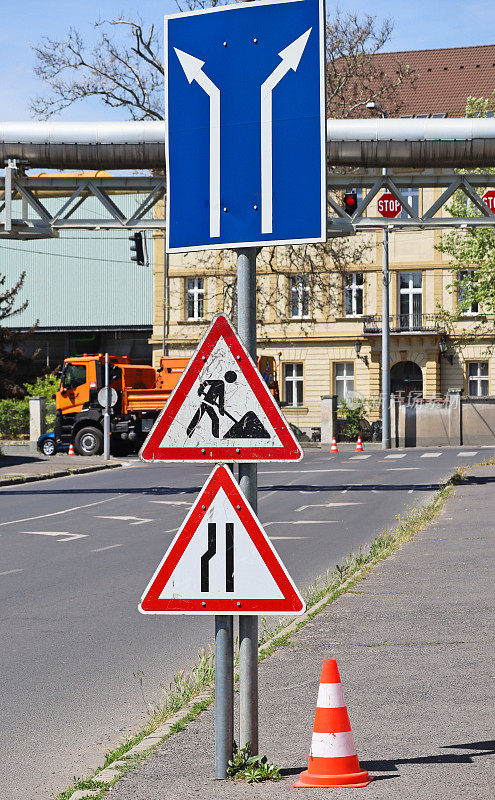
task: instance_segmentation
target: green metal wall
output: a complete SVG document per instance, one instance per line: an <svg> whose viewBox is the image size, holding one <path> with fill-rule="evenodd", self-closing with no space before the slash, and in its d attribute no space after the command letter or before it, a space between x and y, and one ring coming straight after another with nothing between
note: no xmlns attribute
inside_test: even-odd
<svg viewBox="0 0 495 800"><path fill-rule="evenodd" d="M130 244L127 232L103 231L99 232L63 231L59 239L26 241L0 239L0 276L6 275L5 287L11 287L18 279L23 270L27 273L19 302L27 299L30 303L25 311L2 322L3 327L29 327L38 322L39 328L119 326L152 325L153 310L152 260L153 256L152 235L149 231L147 237L150 267L139 266L130 261ZM101 216L98 201L89 197L73 216L82 218L96 215ZM123 212L131 214L142 200L137 194L117 199ZM59 208L62 203L58 200L43 199L43 203L49 211Z"/></svg>

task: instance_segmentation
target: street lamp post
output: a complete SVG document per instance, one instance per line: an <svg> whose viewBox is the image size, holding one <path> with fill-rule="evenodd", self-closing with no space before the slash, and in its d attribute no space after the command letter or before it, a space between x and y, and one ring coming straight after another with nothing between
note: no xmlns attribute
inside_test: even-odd
<svg viewBox="0 0 495 800"><path fill-rule="evenodd" d="M390 392L390 330L389 307L389 234L388 229L384 227L382 245L382 353L381 362L382 406L382 449L391 449ZM387 112L374 101L367 103L367 109L377 110L383 118L387 118ZM387 167L382 167L382 175L387 176Z"/></svg>

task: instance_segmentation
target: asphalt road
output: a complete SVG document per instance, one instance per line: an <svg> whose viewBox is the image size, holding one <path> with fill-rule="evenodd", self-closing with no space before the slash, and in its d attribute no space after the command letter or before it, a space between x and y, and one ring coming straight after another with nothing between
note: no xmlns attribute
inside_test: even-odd
<svg viewBox="0 0 495 800"><path fill-rule="evenodd" d="M142 465L135 461L123 469L0 489L0 638L2 642L0 707L3 765L0 775L0 794L3 800L49 798L68 784L74 775L81 775L102 762L103 753L146 719L146 703L158 702L162 686L167 687L175 671L193 664L198 650L213 641L213 619L194 617L144 617L136 611L140 596L210 470L200 465ZM357 458L346 452L333 457L320 451L308 451L300 465L262 465L259 470L259 517L300 589L373 537L409 506L420 506L457 464L475 463L493 454L493 449L395 450L385 457L379 449Z"/></svg>

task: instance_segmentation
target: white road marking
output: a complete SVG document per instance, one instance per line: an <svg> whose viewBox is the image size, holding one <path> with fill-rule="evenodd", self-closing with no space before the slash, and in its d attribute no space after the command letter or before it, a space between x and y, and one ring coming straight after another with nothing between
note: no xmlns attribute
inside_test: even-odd
<svg viewBox="0 0 495 800"><path fill-rule="evenodd" d="M296 509L296 511L303 511L309 508L323 507L330 508L332 507L347 506L362 504L362 503L358 501L357 502L350 501L346 502L339 502L319 503L304 505Z"/></svg>
<svg viewBox="0 0 495 800"><path fill-rule="evenodd" d="M117 548L123 546L123 544L112 544L114 545L103 546L105 547L97 548L90 551L92 552L102 552L110 549Z"/></svg>
<svg viewBox="0 0 495 800"><path fill-rule="evenodd" d="M442 453L438 452L433 452L431 453L424 453L419 457L424 458L434 458L438 457L442 455Z"/></svg>
<svg viewBox="0 0 495 800"><path fill-rule="evenodd" d="M361 455L357 455L350 457L349 461L350 460L358 460L367 459L371 457L371 454L363 454Z"/></svg>
<svg viewBox="0 0 495 800"><path fill-rule="evenodd" d="M468 451L464 452L462 451L457 454L457 457L472 457L477 455L477 451Z"/></svg>
<svg viewBox="0 0 495 800"><path fill-rule="evenodd" d="M404 468L386 468L386 471L405 471L418 470L422 468L418 467L406 467Z"/></svg>
<svg viewBox="0 0 495 800"><path fill-rule="evenodd" d="M18 568L16 569L9 570L1 572L0 571L0 576L4 576L17 573L24 571L23 569Z"/></svg>
<svg viewBox="0 0 495 800"><path fill-rule="evenodd" d="M329 474L334 472L349 471L356 471L355 468L329 468L327 469L302 469L297 471L297 474L307 473L312 474L321 473L325 473ZM265 471L259 473L262 475L283 474L290 474L294 475L294 470L273 470L269 471Z"/></svg>
<svg viewBox="0 0 495 800"><path fill-rule="evenodd" d="M23 522L36 520L64 514L74 511L109 502L119 498L123 495L115 495L115 496L91 503L58 511L26 518L4 522L0 523L0 526L2 526L23 523Z"/></svg>
<svg viewBox="0 0 495 800"><path fill-rule="evenodd" d="M96 518L102 519L106 519L120 521L126 521L130 523L130 525L138 525L143 524L154 521L153 519L141 518L133 516L96 516Z"/></svg>
<svg viewBox="0 0 495 800"><path fill-rule="evenodd" d="M19 533L31 535L39 535L43 536L56 537L61 536L65 538L57 539L58 542L62 542L71 541L82 538L87 538L88 535L84 534L80 534L60 531L56 532L38 531L19 531Z"/></svg>
<svg viewBox="0 0 495 800"><path fill-rule="evenodd" d="M385 456L385 459L400 459L405 457L407 455L404 453L400 454L390 454Z"/></svg>
<svg viewBox="0 0 495 800"><path fill-rule="evenodd" d="M337 523L337 520L305 520L287 521L275 521L264 523L262 527L267 527L271 525L301 525L324 524L330 524Z"/></svg>
<svg viewBox="0 0 495 800"><path fill-rule="evenodd" d="M414 489L411 489L407 491L409 492L407 493L412 494L414 491Z"/></svg>
<svg viewBox="0 0 495 800"><path fill-rule="evenodd" d="M482 449L493 449L495 446L495 445L484 445L480 447L482 447Z"/></svg>
<svg viewBox="0 0 495 800"><path fill-rule="evenodd" d="M187 506L192 505L192 501L167 500L149 500L150 503L170 505L181 506Z"/></svg>

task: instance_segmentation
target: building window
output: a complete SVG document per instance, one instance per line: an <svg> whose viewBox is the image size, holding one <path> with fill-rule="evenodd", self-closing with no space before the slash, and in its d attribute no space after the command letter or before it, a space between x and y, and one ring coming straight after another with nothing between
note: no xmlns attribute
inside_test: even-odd
<svg viewBox="0 0 495 800"><path fill-rule="evenodd" d="M419 215L419 188L409 188L407 189L402 189L401 192L404 196L406 200L416 215ZM410 218L405 208L402 208L400 216L401 219L410 219Z"/></svg>
<svg viewBox="0 0 495 800"><path fill-rule="evenodd" d="M475 286L474 277L474 270L460 270L458 278L459 281L458 286L458 296L459 304L463 304L469 295L471 289ZM479 304L476 302L472 302L462 310L465 315L476 315L479 311Z"/></svg>
<svg viewBox="0 0 495 800"><path fill-rule="evenodd" d="M345 400L349 397L350 393L354 392L354 362L343 362L334 364L334 386L335 394L338 396L339 400Z"/></svg>
<svg viewBox="0 0 495 800"><path fill-rule="evenodd" d="M344 313L346 317L354 317L363 315L363 294L364 290L363 273L352 273L345 276L344 295Z"/></svg>
<svg viewBox="0 0 495 800"><path fill-rule="evenodd" d="M408 330L420 330L422 325L422 272L399 272L399 325L401 329Z"/></svg>
<svg viewBox="0 0 495 800"><path fill-rule="evenodd" d="M283 366L284 388L284 397L285 403L289 406L303 406L303 363L285 363Z"/></svg>
<svg viewBox="0 0 495 800"><path fill-rule="evenodd" d="M468 395L475 397L488 396L489 392L489 382L488 361L474 361L472 362L468 362Z"/></svg>
<svg viewBox="0 0 495 800"><path fill-rule="evenodd" d="M192 320L198 320L203 318L204 314L204 279L196 277L186 279L186 297L187 319Z"/></svg>
<svg viewBox="0 0 495 800"><path fill-rule="evenodd" d="M309 317L309 277L306 275L300 275L289 278L289 287L290 317L299 319Z"/></svg>

